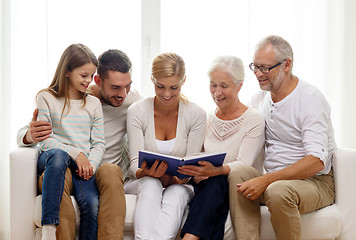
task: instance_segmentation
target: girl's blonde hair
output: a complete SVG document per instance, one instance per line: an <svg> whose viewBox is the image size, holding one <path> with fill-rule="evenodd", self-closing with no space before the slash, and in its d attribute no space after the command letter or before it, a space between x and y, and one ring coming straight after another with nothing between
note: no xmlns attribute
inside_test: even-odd
<svg viewBox="0 0 356 240"><path fill-rule="evenodd" d="M171 76L178 77L180 80L181 78L180 82L181 86L184 82L185 80L185 64L183 60L178 54L174 53L163 53L159 55L153 60L152 67L152 79L156 84L156 80L157 78L168 77L173 77ZM188 103L188 99L182 94L180 94L179 98L181 99L183 103Z"/></svg>
<svg viewBox="0 0 356 240"><path fill-rule="evenodd" d="M93 63L97 68L98 64L98 61L94 53L86 46L82 44L72 44L64 51L57 66L55 74L52 81L48 87L38 92L37 95L42 91L46 91L50 93L54 96L58 98L63 97L65 101L62 112L61 117L62 118L66 106L68 106L67 111L68 112L70 108L69 93L69 88L70 84L69 80L67 76L69 72L73 71L74 69L82 66L88 63ZM82 106L84 107L86 103L86 95L87 94L83 93L82 98L83 104Z"/></svg>

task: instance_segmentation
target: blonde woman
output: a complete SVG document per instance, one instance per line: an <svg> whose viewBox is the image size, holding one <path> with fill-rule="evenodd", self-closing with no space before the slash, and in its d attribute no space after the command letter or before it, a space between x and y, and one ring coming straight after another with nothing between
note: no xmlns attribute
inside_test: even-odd
<svg viewBox="0 0 356 240"><path fill-rule="evenodd" d="M135 239L148 239L161 240L175 239L182 221L184 211L193 194L191 185L186 183L188 179L182 180L166 174L167 164L163 162L158 166L158 161L149 169L145 163L138 169L138 156L139 150L145 150L182 157L200 152L204 141L206 122L206 114L204 110L181 95L181 89L186 79L184 61L180 56L174 53L162 53L153 60L151 79L155 88L155 96L145 99L134 104L128 109L127 125L130 159L130 172L132 179L125 186L125 192L137 194L137 201L134 219Z"/></svg>

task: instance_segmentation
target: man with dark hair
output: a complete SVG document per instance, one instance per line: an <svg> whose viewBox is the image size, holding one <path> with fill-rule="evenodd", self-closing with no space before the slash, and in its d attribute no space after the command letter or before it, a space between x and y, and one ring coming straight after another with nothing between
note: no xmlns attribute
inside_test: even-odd
<svg viewBox="0 0 356 240"><path fill-rule="evenodd" d="M98 239L123 239L124 225L126 210L124 187L124 181L128 174L129 160L126 145L126 116L127 108L133 103L141 98L137 91L130 91L132 81L131 76L132 65L130 59L123 51L112 49L105 52L99 56L99 65L94 80L96 85L90 85L89 92L101 100L104 117L104 129L106 148L104 155L99 168L95 176L100 196L100 204L98 216ZM43 121L37 121L37 110L35 110L33 118L30 124L19 130L17 137L18 146L32 146L48 137L52 132L49 122ZM70 225L75 223L68 223L73 217L74 211L67 206L73 208L71 202L64 204L63 201L70 201L69 192L64 190L60 210L60 221L62 215L65 224L57 228L57 237L61 235L64 240L65 238L62 233L75 230ZM66 178L66 184L71 186L71 179ZM75 234L72 232L65 235L71 237Z"/></svg>

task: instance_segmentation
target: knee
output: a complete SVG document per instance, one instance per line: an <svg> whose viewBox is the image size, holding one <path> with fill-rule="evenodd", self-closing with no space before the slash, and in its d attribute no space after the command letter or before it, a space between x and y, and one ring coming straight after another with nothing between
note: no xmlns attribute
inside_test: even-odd
<svg viewBox="0 0 356 240"><path fill-rule="evenodd" d="M227 176L223 175L218 175L220 176L217 176L207 179L210 180L210 187L215 189L217 190L226 188L228 185L228 183Z"/></svg>
<svg viewBox="0 0 356 240"><path fill-rule="evenodd" d="M67 152L64 151L60 149L51 149L49 153L48 158L47 165L52 167L59 168L67 167L70 157Z"/></svg>
<svg viewBox="0 0 356 240"><path fill-rule="evenodd" d="M286 207L292 207L296 206L296 201L295 196L293 189L289 184L287 180L280 180L282 181L277 181L269 185L265 192L265 196L266 204L269 209L269 211L273 211L275 210L282 209L281 207L285 206Z"/></svg>
<svg viewBox="0 0 356 240"><path fill-rule="evenodd" d="M175 202L179 205L185 206L188 202L190 199L190 194L188 190L184 185L179 184L175 184L166 188L164 195L164 202Z"/></svg>
<svg viewBox="0 0 356 240"><path fill-rule="evenodd" d="M61 149L53 148L55 149L49 150L51 151L51 155L54 157L63 158L61 159L65 158L69 158L69 157L68 153Z"/></svg>
<svg viewBox="0 0 356 240"><path fill-rule="evenodd" d="M139 196L143 196L146 198L155 198L159 196L161 198L163 190L163 187L159 179L151 177L144 177L139 180L140 181L138 185L138 194Z"/></svg>
<svg viewBox="0 0 356 240"><path fill-rule="evenodd" d="M104 163L106 164L101 165L96 173L96 182L99 189L117 187L118 185L122 185L123 187L123 174L119 166L115 164L108 163Z"/></svg>
<svg viewBox="0 0 356 240"><path fill-rule="evenodd" d="M204 192L205 192L208 194L212 194L216 193L221 195L220 193L224 194L227 192L228 192L229 187L227 179L228 178L224 175L218 175L220 176L211 177L206 180L199 183L199 191Z"/></svg>
<svg viewBox="0 0 356 240"><path fill-rule="evenodd" d="M241 183L249 179L253 178L252 174L251 173L254 169L253 167L246 165L240 165L232 169L228 175L228 179L229 185L233 185L234 186L239 183Z"/></svg>
<svg viewBox="0 0 356 240"><path fill-rule="evenodd" d="M96 177L101 177L103 178L108 175L113 176L117 176L121 178L122 179L123 174L119 166L115 164L110 163L106 163L101 165L100 166L96 174L98 176Z"/></svg>

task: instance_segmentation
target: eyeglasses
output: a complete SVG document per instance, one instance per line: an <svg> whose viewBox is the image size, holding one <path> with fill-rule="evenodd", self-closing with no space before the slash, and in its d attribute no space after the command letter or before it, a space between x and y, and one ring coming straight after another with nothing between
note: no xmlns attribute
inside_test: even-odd
<svg viewBox="0 0 356 240"><path fill-rule="evenodd" d="M250 70L251 70L255 73L256 73L258 69L264 74L268 74L271 70L277 67L283 63L283 62L287 60L288 59L285 59L281 61L274 65L270 67L262 65L255 65L254 63L250 63L249 66Z"/></svg>

